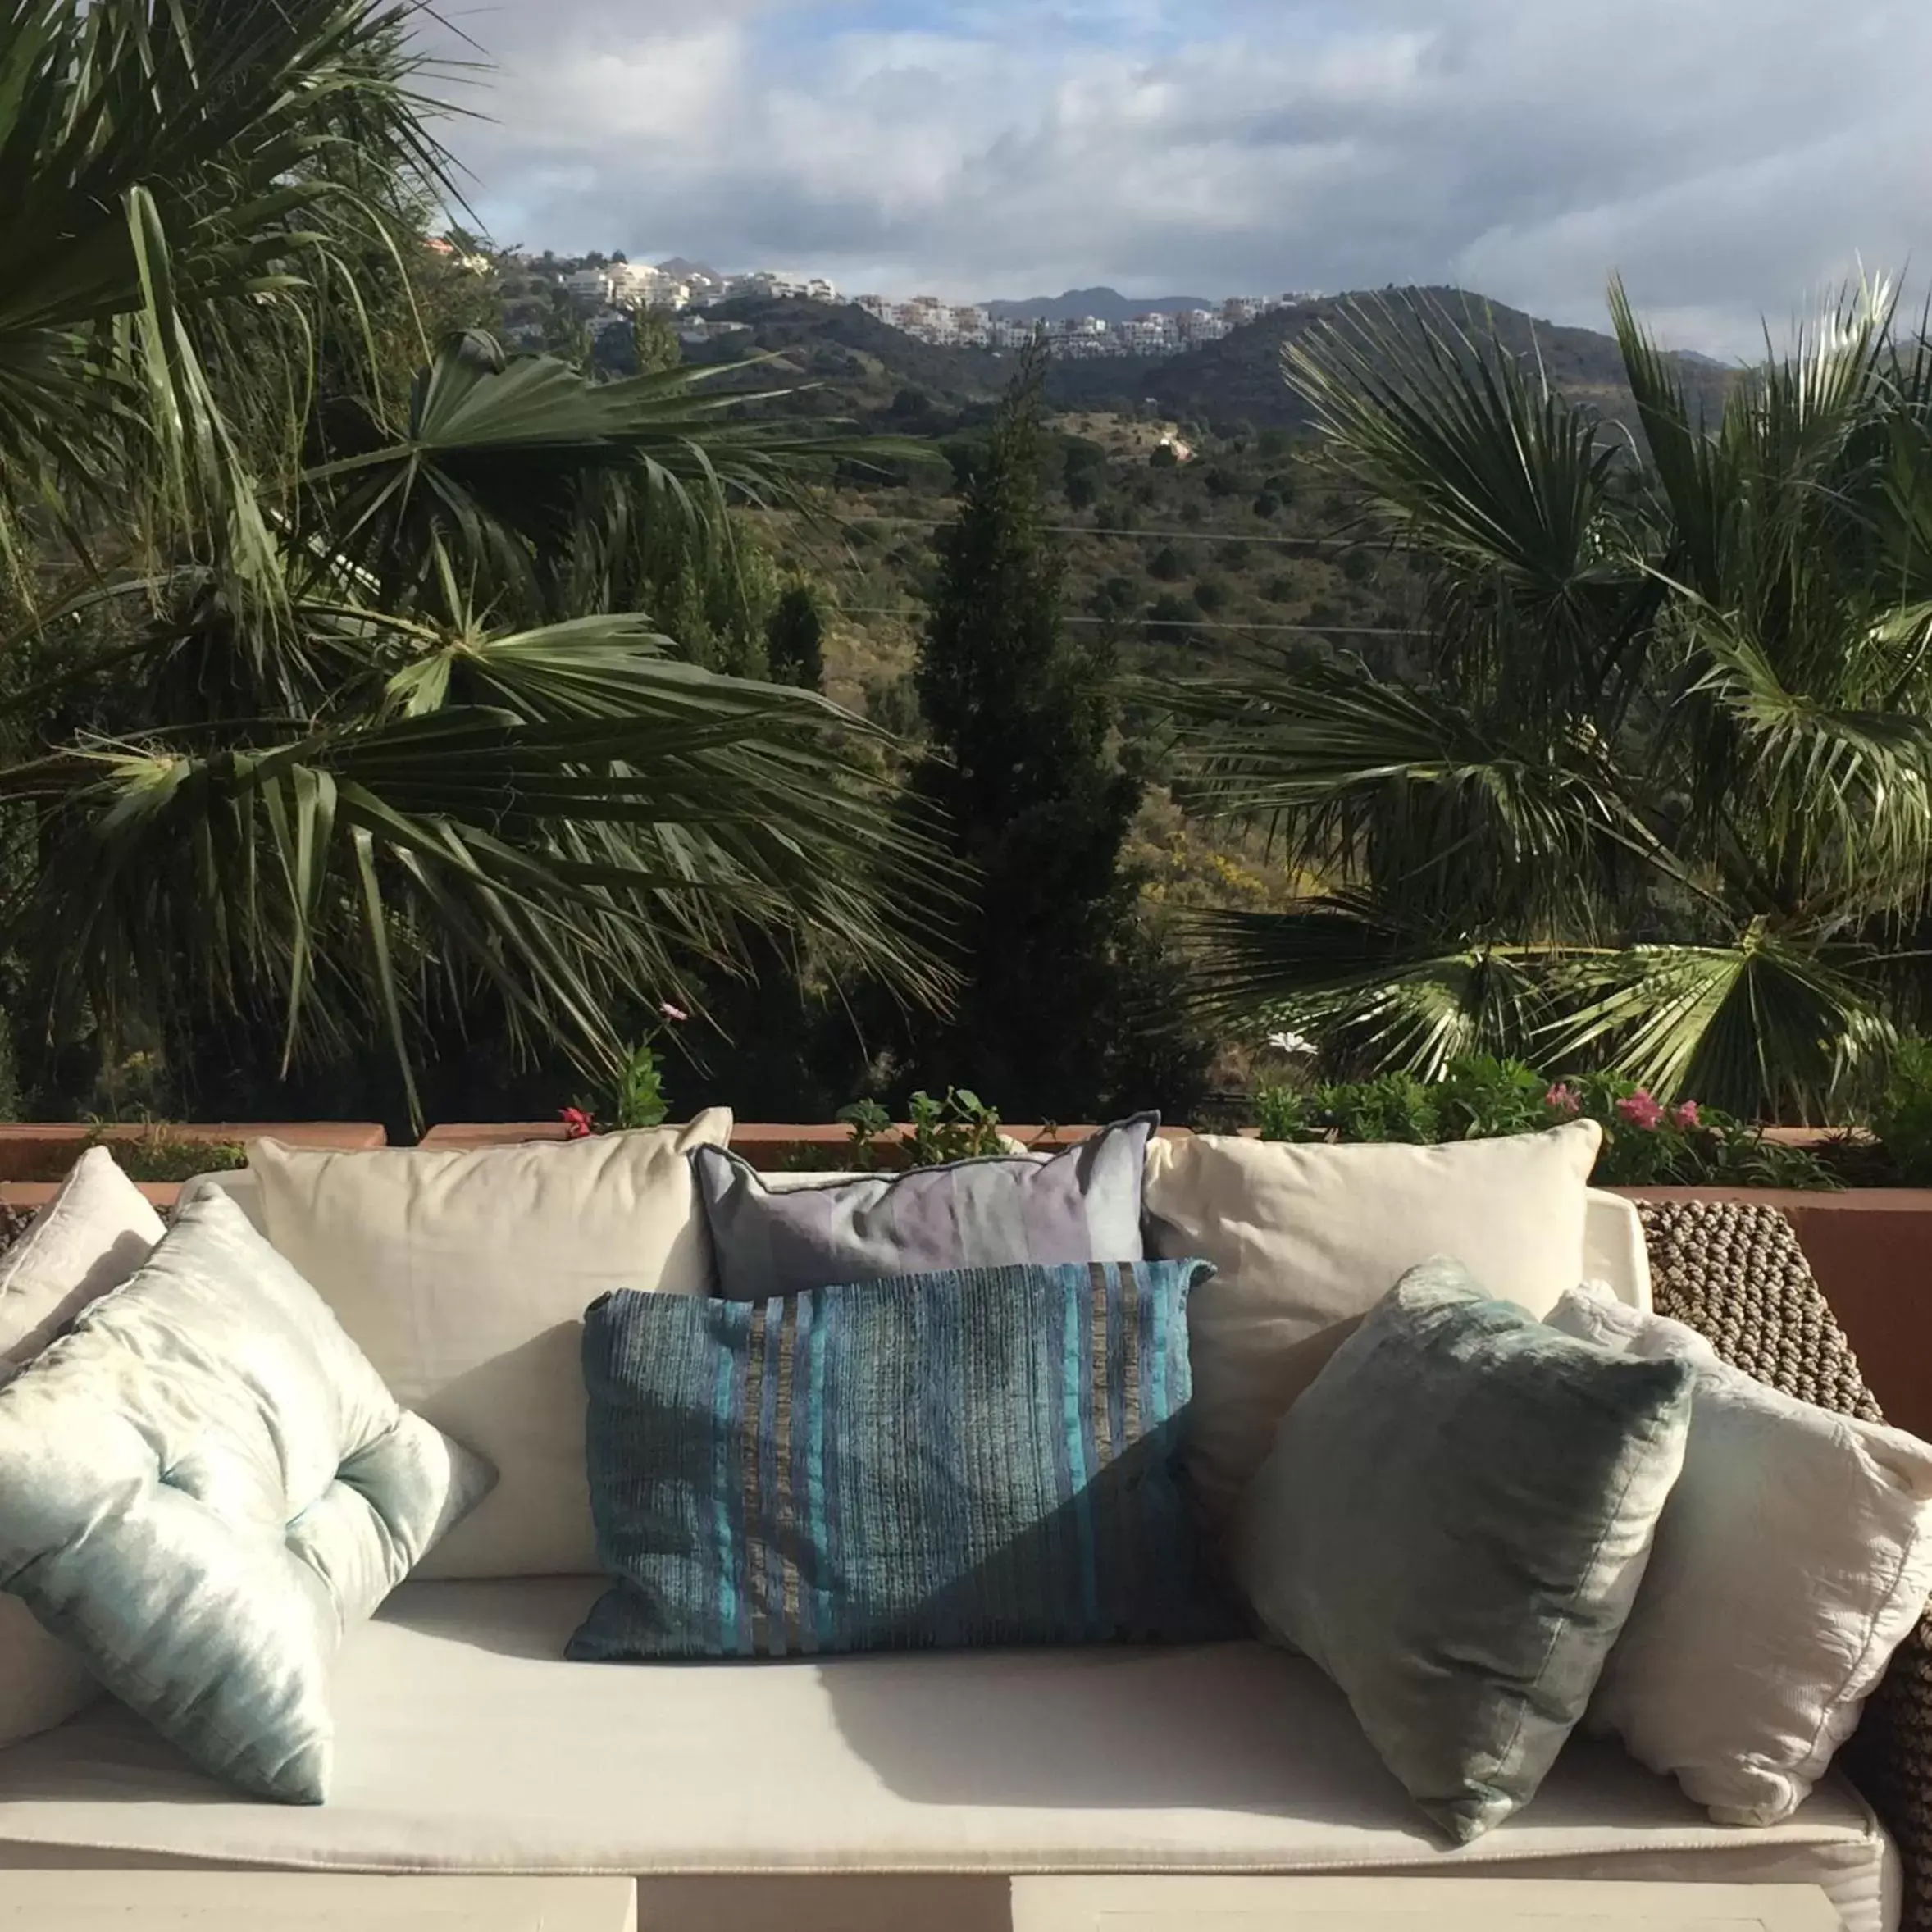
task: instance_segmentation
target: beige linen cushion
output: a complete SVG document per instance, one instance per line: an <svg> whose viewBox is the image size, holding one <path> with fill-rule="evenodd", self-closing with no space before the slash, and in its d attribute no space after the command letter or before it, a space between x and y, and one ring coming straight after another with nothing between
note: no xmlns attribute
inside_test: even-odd
<svg viewBox="0 0 1932 1932"><path fill-rule="evenodd" d="M684 1127L454 1152L421 1149L317 1152L257 1140L249 1152L270 1241L315 1287L399 1401L497 1467L499 1487L424 1562L421 1575L467 1578L593 1573L596 1567L585 1461L586 1400L580 1358L583 1309L601 1294L622 1287L699 1295L711 1287L708 1240L686 1156L691 1147L727 1142L731 1114L713 1109Z"/></svg>
<svg viewBox="0 0 1932 1932"><path fill-rule="evenodd" d="M1154 1142L1149 1149L1145 1196L1151 1256L1210 1260L1218 1276L1194 1292L1188 1310L1194 1388L1187 1464L1210 1525L1222 1527L1268 1454L1281 1419L1321 1368L1337 1341L1322 1332L1366 1314L1410 1269L1438 1255L1454 1257L1493 1295L1543 1316L1583 1278L1588 1182L1602 1139L1597 1123L1580 1121L1541 1134L1441 1146L1281 1144L1221 1136Z"/></svg>
<svg viewBox="0 0 1932 1932"><path fill-rule="evenodd" d="M0 1260L0 1384L29 1364L81 1310L128 1280L143 1265L165 1230L160 1217L103 1146L85 1151L51 1200ZM11 1595L0 1595L0 1747L62 1722L98 1695L97 1682L71 1649L43 1629L23 1602Z"/></svg>

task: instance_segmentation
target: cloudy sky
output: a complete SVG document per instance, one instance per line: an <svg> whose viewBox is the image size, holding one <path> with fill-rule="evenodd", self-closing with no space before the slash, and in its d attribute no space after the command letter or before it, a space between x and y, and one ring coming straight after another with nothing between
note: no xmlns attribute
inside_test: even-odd
<svg viewBox="0 0 1932 1932"><path fill-rule="evenodd" d="M1396 281L1452 281L1562 321L1600 323L1606 276L1619 269L1659 330L1678 345L1741 355L1827 284L1932 257L1932 4L1916 0L443 0L496 68L465 97L489 118L456 127L452 144L473 174L472 201L499 243L822 273L850 292L1021 297L1102 282L1141 295L1353 289Z"/></svg>

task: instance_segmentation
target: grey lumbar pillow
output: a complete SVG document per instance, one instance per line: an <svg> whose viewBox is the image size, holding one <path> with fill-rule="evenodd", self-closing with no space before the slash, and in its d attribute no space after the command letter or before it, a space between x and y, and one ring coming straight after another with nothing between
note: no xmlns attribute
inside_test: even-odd
<svg viewBox="0 0 1932 1932"><path fill-rule="evenodd" d="M712 1238L718 1293L730 1301L750 1301L900 1276L1009 1265L1139 1262L1143 1259L1142 1186L1148 1143L1160 1124L1158 1114L1146 1114L1116 1124L1046 1160L1022 1155L971 1159L904 1172L773 1192L747 1163L716 1147L694 1148L690 1159Z"/></svg>
<svg viewBox="0 0 1932 1932"><path fill-rule="evenodd" d="M1437 1259L1408 1273L1341 1347L1288 1414L1236 1521L1236 1573L1265 1630L1315 1661L1340 1686L1382 1760L1433 1821L1459 1843L1472 1840L1529 1802L1585 1707L1636 1595L1658 1517L1684 1464L1695 1372L1683 1360L1638 1360L1556 1334L1518 1306L1486 1296L1456 1262Z"/></svg>

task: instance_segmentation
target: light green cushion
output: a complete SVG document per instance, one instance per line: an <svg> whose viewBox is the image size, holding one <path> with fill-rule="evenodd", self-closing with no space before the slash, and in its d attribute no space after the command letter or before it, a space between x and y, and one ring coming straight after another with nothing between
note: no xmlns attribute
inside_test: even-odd
<svg viewBox="0 0 1932 1932"><path fill-rule="evenodd" d="M344 1631L367 1618L440 1535L490 1489L489 1465L399 1406L317 1295L225 1196L212 1193L189 1205L144 1266L0 1391L0 1583L83 1657L104 1684L207 1770L260 1797L315 1803L326 1797L332 1733L326 1695L329 1666Z"/></svg>
<svg viewBox="0 0 1932 1932"><path fill-rule="evenodd" d="M1683 1464L1695 1375L1684 1361L1634 1360L1556 1334L1515 1305L1487 1297L1456 1262L1438 1259L1408 1273L1343 1345L1289 1412L1237 1519L1237 1574L1264 1629L1315 1661L1344 1691L1370 1743L1422 1809L1458 1843L1477 1838L1530 1800L1583 1711L1641 1581L1656 1520Z"/></svg>

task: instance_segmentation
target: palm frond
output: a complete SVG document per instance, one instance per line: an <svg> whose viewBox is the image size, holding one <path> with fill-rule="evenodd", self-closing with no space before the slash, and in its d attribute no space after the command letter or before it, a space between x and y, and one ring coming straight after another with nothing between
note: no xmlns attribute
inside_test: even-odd
<svg viewBox="0 0 1932 1932"><path fill-rule="evenodd" d="M340 454L306 472L304 486L320 495L338 548L380 575L389 595L419 595L440 552L464 588L487 588L513 601L517 613L556 615L547 593L595 533L586 526L614 514L645 522L657 518L717 527L727 505L788 499L802 476L848 446L833 437L801 436L791 426L743 412L787 392L704 391L717 371L687 366L611 382L597 382L554 356L508 357L493 338L473 331L445 344L416 383L407 425L390 438L371 422L367 448Z"/></svg>
<svg viewBox="0 0 1932 1932"><path fill-rule="evenodd" d="M1533 677L1519 699L1588 712L1616 690L1618 655L1604 646L1629 628L1618 613L1648 601L1641 574L1632 568L1610 485L1622 454L1590 409L1571 402L1483 330L1479 314L1460 322L1431 298L1360 300L1284 354L1287 378L1310 405L1333 462L1358 492L1373 528L1431 567L1442 645L1463 668L1491 666L1511 634L1533 628L1541 641L1536 660L1514 666Z"/></svg>
<svg viewBox="0 0 1932 1932"><path fill-rule="evenodd" d="M161 490L171 516L228 538L238 571L256 570L269 549L245 462L212 371L256 383L284 361L247 354L280 299L303 286L302 258L327 251L345 233L381 235L381 209L349 185L402 175L443 184L443 153L425 133L404 34L420 0L281 0L272 7L183 6L171 0L0 0L0 242L9 270L0 294L0 512L17 555L17 522L66 492L100 504L134 471Z"/></svg>
<svg viewBox="0 0 1932 1932"><path fill-rule="evenodd" d="M1173 753L1182 795L1196 810L1260 822L1281 836L1301 867L1342 877L1373 876L1384 900L1401 895L1465 921L1468 930L1513 920L1587 934L1603 886L1620 865L1647 868L1695 892L1629 797L1629 782L1603 737L1582 725L1566 731L1486 718L1440 690L1388 682L1346 661L1297 667L1282 673L1164 683L1143 694L1178 720Z"/></svg>
<svg viewBox="0 0 1932 1932"><path fill-rule="evenodd" d="M950 983L934 943L954 907L958 884L929 837L878 781L827 740L832 708L775 688L750 690L682 666L654 663L660 679L634 679L625 707L537 724L476 705L289 738L268 749L194 753L155 747L61 754L0 775L0 796L42 800L50 810L48 855L23 914L64 933L57 990L113 1014L139 999L251 1011L279 1003L289 1035L339 1045L381 1028L407 1074L412 1059L404 1023L432 982L489 983L530 1039L558 1039L584 1066L607 1071L620 1050L608 1016L619 993L649 987L675 997L695 961L731 965L750 932L788 928L916 1000L936 1000Z"/></svg>
<svg viewBox="0 0 1932 1932"><path fill-rule="evenodd" d="M1889 1048L1894 1032L1854 956L1839 962L1815 944L1780 937L1759 927L1731 946L1646 945L1619 955L1570 962L1551 991L1558 1010L1542 1031L1542 1045L1552 1064L1596 1059L1665 1096L1684 1094L1749 1117L1781 1110L1800 1121L1825 1120L1842 1096Z"/></svg>
<svg viewBox="0 0 1932 1932"><path fill-rule="evenodd" d="M1278 912L1214 912L1196 916L1184 929L1196 951L1196 985L1203 1012L1223 1026L1246 1032L1281 1025L1322 1037L1331 1060L1437 1078L1453 1060L1474 1052L1508 1056L1523 1051L1535 1033L1542 1012L1537 973L1545 958L1541 950L1450 942L1405 927L1372 899L1338 892Z"/></svg>

